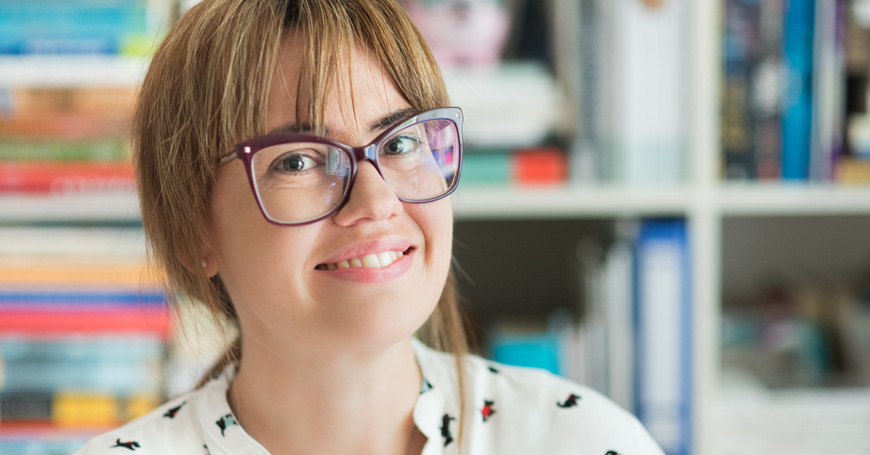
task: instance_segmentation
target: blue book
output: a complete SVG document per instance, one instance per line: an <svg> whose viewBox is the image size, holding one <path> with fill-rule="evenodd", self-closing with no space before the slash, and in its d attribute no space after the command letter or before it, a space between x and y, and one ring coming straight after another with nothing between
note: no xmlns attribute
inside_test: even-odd
<svg viewBox="0 0 870 455"><path fill-rule="evenodd" d="M156 38L148 23L147 1L141 0L108 0L99 2L59 1L28 1L12 0L0 3L0 54L109 54L136 53L142 46L141 41Z"/></svg>
<svg viewBox="0 0 870 455"><path fill-rule="evenodd" d="M668 455L688 455L692 447L692 322L690 257L686 222L680 218L642 221L636 245L635 280L635 353L637 361L634 379L636 415Z"/></svg>
<svg viewBox="0 0 870 455"><path fill-rule="evenodd" d="M134 308L138 306L159 307L165 304L164 298L160 293L150 292L111 290L104 291L96 290L79 291L69 290L50 291L32 290L8 290L0 289L0 312L5 308L25 309L31 306L52 307L86 306L90 308L103 308L115 306L130 307Z"/></svg>
<svg viewBox="0 0 870 455"><path fill-rule="evenodd" d="M786 80L786 92L782 117L782 179L794 181L805 181L809 178L813 101L812 89L813 85L814 22L815 0L788 0L785 4L785 10L783 44L783 61Z"/></svg>

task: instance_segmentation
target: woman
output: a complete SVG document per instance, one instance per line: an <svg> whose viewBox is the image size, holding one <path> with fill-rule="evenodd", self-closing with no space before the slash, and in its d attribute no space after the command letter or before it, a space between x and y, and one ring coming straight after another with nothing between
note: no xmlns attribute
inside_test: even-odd
<svg viewBox="0 0 870 455"><path fill-rule="evenodd" d="M205 0L179 19L155 55L140 95L134 138L143 219L153 257L165 272L174 295L192 297L238 327L240 336L199 389L172 400L146 416L90 441L80 454L124 453L173 454L485 454L584 453L657 454L661 452L634 418L590 390L542 372L499 366L467 354L450 271L452 233L451 194L460 174L462 117L459 108L450 108L438 68L420 35L394 0Z"/></svg>

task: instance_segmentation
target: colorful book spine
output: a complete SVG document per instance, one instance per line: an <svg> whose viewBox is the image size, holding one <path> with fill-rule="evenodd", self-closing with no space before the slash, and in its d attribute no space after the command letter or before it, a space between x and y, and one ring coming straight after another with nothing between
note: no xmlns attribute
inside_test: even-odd
<svg viewBox="0 0 870 455"><path fill-rule="evenodd" d="M463 182L475 184L513 184L521 186L544 186L564 183L568 177L568 161L564 153L556 148L544 147L511 150L507 149L482 152L467 153L463 158L462 178Z"/></svg>
<svg viewBox="0 0 870 455"><path fill-rule="evenodd" d="M121 334L144 333L156 335L162 339L168 339L171 329L171 316L169 311L165 309L151 310L122 308L107 310L77 310L59 309L55 311L7 310L0 312L0 335L19 334L34 338L49 338L63 335L82 334L106 334L110 333Z"/></svg>
<svg viewBox="0 0 870 455"><path fill-rule="evenodd" d="M62 139L51 136L29 137L19 137L9 136L0 141L0 162L5 161L101 161L116 162L129 160L131 155L128 140L119 136L109 137L93 137L74 139Z"/></svg>
<svg viewBox="0 0 870 455"><path fill-rule="evenodd" d="M754 129L752 113L752 77L754 54L754 48L758 42L759 3L745 0L727 0L725 10L725 32L723 42L724 67L722 109L722 149L724 160L724 177L728 180L750 180L756 178L755 165Z"/></svg>
<svg viewBox="0 0 870 455"><path fill-rule="evenodd" d="M0 309L16 308L31 309L38 307L54 308L60 309L66 307L79 307L93 309L101 308L106 309L126 307L131 308L143 308L160 309L164 304L164 298L162 294L154 292L142 292L127 290L65 291L21 290L0 289Z"/></svg>
<svg viewBox="0 0 870 455"><path fill-rule="evenodd" d="M148 2L143 0L124 0L93 2L64 2L60 1L35 2L13 0L0 3L0 54L27 55L113 54L136 55L147 54L155 38L155 30L148 22Z"/></svg>
<svg viewBox="0 0 870 455"><path fill-rule="evenodd" d="M752 98L754 129L753 139L755 152L754 175L758 180L769 181L779 180L781 176L782 136L782 121L783 99L782 90L783 58L782 51L783 29L783 4L785 0L761 0L759 7L758 32L760 39L759 56L753 67L752 76Z"/></svg>
<svg viewBox="0 0 870 455"><path fill-rule="evenodd" d="M844 144L845 120L845 42L846 2L842 0L822 0L816 2L815 21L815 46L813 84L813 112L811 138L810 180L829 182L834 180L835 164L842 152Z"/></svg>
<svg viewBox="0 0 870 455"><path fill-rule="evenodd" d="M787 87L782 120L782 179L789 181L805 181L809 179L813 101L812 91L813 83L813 69L814 15L816 1L830 1L828 0L789 0L785 6L784 13L783 60Z"/></svg>
<svg viewBox="0 0 870 455"><path fill-rule="evenodd" d="M131 191L135 189L134 171L132 163L126 162L47 162L23 161L21 162L0 162L0 192L48 193L57 194L65 194L98 191Z"/></svg>
<svg viewBox="0 0 870 455"><path fill-rule="evenodd" d="M143 393L121 396L103 393L61 392L59 393L31 393L12 395L0 395L0 430L9 431L16 428L21 429L42 427L75 429L90 428L108 428L145 414L159 405L159 400L156 395ZM4 439L0 433L0 445Z"/></svg>

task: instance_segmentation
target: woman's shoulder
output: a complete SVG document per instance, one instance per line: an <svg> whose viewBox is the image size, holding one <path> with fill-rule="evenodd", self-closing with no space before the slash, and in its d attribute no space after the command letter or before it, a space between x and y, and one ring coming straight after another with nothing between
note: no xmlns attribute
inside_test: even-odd
<svg viewBox="0 0 870 455"><path fill-rule="evenodd" d="M469 354L464 356L463 363L466 374L466 401L472 405L469 426L471 437L491 439L485 445L504 449L506 453L514 453L517 447L532 448L539 453L601 453L660 455L661 450L636 418L596 390L541 369L509 366ZM426 355L429 370L451 371L455 373L455 356L430 350Z"/></svg>
<svg viewBox="0 0 870 455"><path fill-rule="evenodd" d="M200 421L195 410L197 402L208 394L208 390L200 389L182 395L167 402L145 415L133 420L122 426L93 438L74 455L122 454L132 450L138 454L159 454L163 455L186 454L209 454L208 449L202 433Z"/></svg>

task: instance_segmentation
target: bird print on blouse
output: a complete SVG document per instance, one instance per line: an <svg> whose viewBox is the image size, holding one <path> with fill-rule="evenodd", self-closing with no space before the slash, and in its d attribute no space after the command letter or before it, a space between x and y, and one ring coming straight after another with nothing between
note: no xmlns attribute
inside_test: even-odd
<svg viewBox="0 0 870 455"><path fill-rule="evenodd" d="M482 418L484 423L486 423L496 411L493 406L495 405L494 401L484 399L484 405L481 411Z"/></svg>
<svg viewBox="0 0 870 455"><path fill-rule="evenodd" d="M492 373L497 374L499 374L499 370L491 366L488 366L488 370Z"/></svg>
<svg viewBox="0 0 870 455"><path fill-rule="evenodd" d="M421 386L420 395L421 395L433 389L435 387L426 379L424 377Z"/></svg>
<svg viewBox="0 0 870 455"><path fill-rule="evenodd" d="M205 444L203 444L203 448L205 449L205 455L211 455L211 454L209 450L207 445Z"/></svg>
<svg viewBox="0 0 870 455"><path fill-rule="evenodd" d="M179 411L187 402L185 401L176 407L170 409L162 416L171 419L173 419Z"/></svg>
<svg viewBox="0 0 870 455"><path fill-rule="evenodd" d="M621 455L616 451L610 450L606 452L605 455Z"/></svg>
<svg viewBox="0 0 870 455"><path fill-rule="evenodd" d="M563 408L571 408L577 406L577 400L581 399L581 397L575 394L570 394L564 402L565 403L560 403L558 402L556 403L558 407Z"/></svg>
<svg viewBox="0 0 870 455"><path fill-rule="evenodd" d="M445 440L444 447L446 447L454 441L450 428L450 422L457 420L453 417L452 417L445 413L442 418L442 426L440 427L441 435Z"/></svg>
<svg viewBox="0 0 870 455"><path fill-rule="evenodd" d="M135 451L136 449L141 447L138 442L134 441L122 442L121 441L119 437L116 441L116 444L108 448L115 448L120 447L128 449L132 451Z"/></svg>
<svg viewBox="0 0 870 455"><path fill-rule="evenodd" d="M223 416L216 421L216 425L220 428L222 436L225 436L225 431L229 426L234 425L238 425L237 421L232 414L227 414Z"/></svg>

